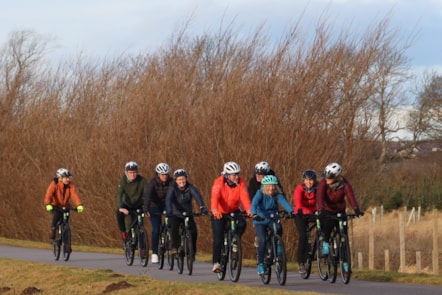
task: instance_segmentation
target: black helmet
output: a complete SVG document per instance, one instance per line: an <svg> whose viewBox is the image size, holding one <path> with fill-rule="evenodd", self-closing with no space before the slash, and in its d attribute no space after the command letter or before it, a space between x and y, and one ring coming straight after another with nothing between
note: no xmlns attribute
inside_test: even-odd
<svg viewBox="0 0 442 295"><path fill-rule="evenodd" d="M136 162L132 161L131 161L127 163L126 163L125 167L125 171L138 171L138 164Z"/></svg>
<svg viewBox="0 0 442 295"><path fill-rule="evenodd" d="M179 169L173 172L175 173L173 175L174 179L175 179L181 176L185 176L187 179L188 174L187 174L186 170L182 169Z"/></svg>
<svg viewBox="0 0 442 295"><path fill-rule="evenodd" d="M303 171L302 176L303 179L311 179L316 181L317 177L317 174L315 170L311 169L306 169L308 170Z"/></svg>
<svg viewBox="0 0 442 295"><path fill-rule="evenodd" d="M254 172L256 174L260 174L267 175L270 171L271 168L270 167L269 163L264 161L261 161L255 165Z"/></svg>

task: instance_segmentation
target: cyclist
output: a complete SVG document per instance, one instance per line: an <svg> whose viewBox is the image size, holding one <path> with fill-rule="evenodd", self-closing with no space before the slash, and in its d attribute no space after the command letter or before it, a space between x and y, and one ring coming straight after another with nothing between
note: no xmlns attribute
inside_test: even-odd
<svg viewBox="0 0 442 295"><path fill-rule="evenodd" d="M47 188L44 200L44 204L47 211L52 212L53 216L51 224L50 235L50 239L53 240L55 236L55 231L57 223L62 219L63 215L62 211L56 210L52 210L56 207L61 208L65 207L67 208L71 208L70 200L71 198L77 207L77 212L81 213L84 209L82 202L77 192L74 184L71 180L72 174L68 169L64 168L59 168L56 172L56 176L51 182ZM72 248L67 250L71 252Z"/></svg>
<svg viewBox="0 0 442 295"><path fill-rule="evenodd" d="M264 274L264 267L263 262L265 254L266 230L270 226L272 221L270 218L271 215L277 216L279 205L283 207L289 214L293 214L293 209L292 207L283 194L279 193L277 188L278 180L276 176L272 175L265 175L261 182L261 189L257 191L257 192L253 199L251 209L256 236L258 237L257 261L258 269L258 275ZM280 223L278 223L278 228L276 234L282 236L282 227Z"/></svg>
<svg viewBox="0 0 442 295"><path fill-rule="evenodd" d="M147 196L144 201L144 207L147 213L150 217L150 220L152 228L152 252L151 261L154 265L159 262L158 257L158 247L161 228L162 219L161 215L165 209L165 200L167 191L169 186L174 180L170 177L170 166L166 163L158 163L155 168L155 176L149 181L147 191Z"/></svg>
<svg viewBox="0 0 442 295"><path fill-rule="evenodd" d="M239 176L240 172L240 166L235 162L226 162L224 165L222 175L216 178L212 187L211 194L211 208L212 216L211 220L212 224L213 240L213 255L212 259L213 263L213 272L220 272L221 270L219 261L220 261L223 238L223 234L226 220L223 216L223 214L237 213L237 230L240 237L245 232L246 226L246 221L240 213L240 205L246 211L248 216L252 216L250 209L251 205L250 198L244 179Z"/></svg>
<svg viewBox="0 0 442 295"><path fill-rule="evenodd" d="M192 203L192 199L196 200L199 206L202 215L207 215L208 213L200 192L196 187L187 180L188 175L185 169L179 169L174 172L173 177L175 182L170 185L169 186L166 197L166 214L169 219L169 224L171 228L171 233L172 253L176 254L180 244L179 225L184 222L185 216L189 216L189 225L192 235L193 251L193 255L196 255L197 227L194 219L192 216L193 208Z"/></svg>
<svg viewBox="0 0 442 295"><path fill-rule="evenodd" d="M308 169L302 172L302 182L295 187L293 204L294 202L295 222L298 234L298 248L297 253L298 269L299 273L303 274L306 272L305 265L307 258L306 248L307 242L307 231L309 224L309 220L304 217L303 214L314 214L316 210L316 198L317 176L316 170Z"/></svg>
<svg viewBox="0 0 442 295"><path fill-rule="evenodd" d="M331 232L336 225L337 227L337 221L326 217L329 215L335 215L338 213L345 213L346 207L346 198L353 208L356 215L361 216L364 214L360 210L351 185L349 181L342 176L342 168L340 164L336 163L330 163L325 168L323 172L323 179L318 183L317 190L317 207L321 224L321 232L323 235L324 241L322 247L322 255L329 255L329 245L328 241L330 237Z"/></svg>
<svg viewBox="0 0 442 295"><path fill-rule="evenodd" d="M251 198L253 198L258 190L261 188L261 182L264 176L267 175L274 175L276 176L274 171L271 168L268 162L262 161L256 164L254 168L254 175L249 179L248 186L248 191ZM279 182L277 187L280 193L284 194L284 192L281 184Z"/></svg>
<svg viewBox="0 0 442 295"><path fill-rule="evenodd" d="M124 173L119 182L117 194L116 198L117 202L117 208L116 215L117 223L121 233L121 238L125 241L127 236L125 221L125 217L130 213L129 210L143 209L143 200L146 196L147 192L147 180L139 174L139 168L137 163L133 161L125 163ZM134 214L131 218L135 218Z"/></svg>

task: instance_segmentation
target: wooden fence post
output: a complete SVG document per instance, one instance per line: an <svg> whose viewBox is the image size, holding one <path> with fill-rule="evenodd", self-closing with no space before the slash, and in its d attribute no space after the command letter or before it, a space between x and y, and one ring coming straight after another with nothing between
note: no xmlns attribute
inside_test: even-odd
<svg viewBox="0 0 442 295"><path fill-rule="evenodd" d="M373 222L370 222L369 225L369 245L368 258L369 270L373 270L374 268L374 216L373 218Z"/></svg>
<svg viewBox="0 0 442 295"><path fill-rule="evenodd" d="M416 273L421 273L422 270L421 263L422 265L421 260L421 253L420 251L416 251Z"/></svg>
<svg viewBox="0 0 442 295"><path fill-rule="evenodd" d="M390 262L389 251L387 248L385 251L384 249L384 253L385 267L385 271L388 271L386 272L390 271Z"/></svg>
<svg viewBox="0 0 442 295"><path fill-rule="evenodd" d="M404 272L406 264L405 266L406 261L405 254L405 234L404 217L404 213L399 213L399 226L400 250L400 261L399 272Z"/></svg>
<svg viewBox="0 0 442 295"><path fill-rule="evenodd" d="M363 257L362 252L358 252L358 269L362 269L363 267Z"/></svg>

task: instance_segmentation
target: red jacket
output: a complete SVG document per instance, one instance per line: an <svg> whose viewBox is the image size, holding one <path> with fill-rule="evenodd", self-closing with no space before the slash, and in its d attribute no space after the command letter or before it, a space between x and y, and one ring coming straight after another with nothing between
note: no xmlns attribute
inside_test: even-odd
<svg viewBox="0 0 442 295"><path fill-rule="evenodd" d="M217 211L223 214L227 214L239 210L240 204L243 210L249 211L251 207L251 203L250 198L247 187L243 178L239 178L238 184L234 187L231 187L225 182L224 175L219 176L221 177L216 178L212 187L211 198L211 211Z"/></svg>
<svg viewBox="0 0 442 295"><path fill-rule="evenodd" d="M324 178L320 181L317 187L317 203L318 211L327 211L333 213L345 213L346 205L346 197L353 209L358 206L356 201L352 187L350 183L346 179L342 177L342 183L341 188L333 189L329 187Z"/></svg>
<svg viewBox="0 0 442 295"><path fill-rule="evenodd" d="M77 192L73 183L71 182L66 186L60 181L56 182L52 181L47 189L46 194L44 200L44 205L50 204L54 206L62 208L62 207L71 208L69 201L71 197L76 206L83 204Z"/></svg>
<svg viewBox="0 0 442 295"><path fill-rule="evenodd" d="M300 209L301 209L303 214L314 214L317 209L316 204L316 188L309 192L306 190L304 184L303 185L302 183L297 185L294 191L294 198L293 202L294 206L294 213L297 214L299 210Z"/></svg>

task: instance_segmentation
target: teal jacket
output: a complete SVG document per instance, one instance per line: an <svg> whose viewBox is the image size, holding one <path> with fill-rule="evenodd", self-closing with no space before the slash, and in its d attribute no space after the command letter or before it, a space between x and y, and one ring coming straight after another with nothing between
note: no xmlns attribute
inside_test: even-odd
<svg viewBox="0 0 442 295"><path fill-rule="evenodd" d="M256 214L261 217L265 217L266 219L262 221L253 220L253 224L268 224L272 221L269 219L272 214L276 215L278 211L279 205L283 207L285 211L289 212L293 212L293 208L283 194L279 193L273 196L265 195L262 189L259 189L256 193L252 200L251 213L255 215Z"/></svg>

